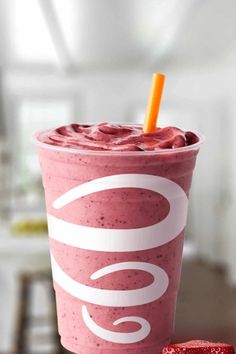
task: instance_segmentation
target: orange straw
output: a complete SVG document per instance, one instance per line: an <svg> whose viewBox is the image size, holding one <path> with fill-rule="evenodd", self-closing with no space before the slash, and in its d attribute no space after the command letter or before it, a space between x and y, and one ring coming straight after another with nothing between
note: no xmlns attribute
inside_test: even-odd
<svg viewBox="0 0 236 354"><path fill-rule="evenodd" d="M164 75L160 73L154 73L153 76L152 80L152 84L150 93L147 107L145 120L143 130L146 133L150 133L155 131L156 129L157 122L160 105L162 94L165 79L165 75Z"/></svg>

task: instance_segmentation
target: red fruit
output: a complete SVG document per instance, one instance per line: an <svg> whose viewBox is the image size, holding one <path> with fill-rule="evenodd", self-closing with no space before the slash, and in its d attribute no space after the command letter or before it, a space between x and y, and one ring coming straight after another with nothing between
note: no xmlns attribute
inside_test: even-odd
<svg viewBox="0 0 236 354"><path fill-rule="evenodd" d="M208 341L200 340L193 340L188 342L176 344L172 344L164 347L162 353L163 354L235 354L235 351L233 346L228 344L222 343L213 343Z"/></svg>

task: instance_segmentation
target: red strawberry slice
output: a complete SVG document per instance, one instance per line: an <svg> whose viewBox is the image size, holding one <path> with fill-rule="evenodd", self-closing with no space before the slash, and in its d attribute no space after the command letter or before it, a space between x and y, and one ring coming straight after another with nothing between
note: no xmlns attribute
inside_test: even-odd
<svg viewBox="0 0 236 354"><path fill-rule="evenodd" d="M233 346L228 344L222 343L213 343L208 341L200 340L194 340L183 343L169 345L164 347L162 353L163 354L235 354L235 351Z"/></svg>

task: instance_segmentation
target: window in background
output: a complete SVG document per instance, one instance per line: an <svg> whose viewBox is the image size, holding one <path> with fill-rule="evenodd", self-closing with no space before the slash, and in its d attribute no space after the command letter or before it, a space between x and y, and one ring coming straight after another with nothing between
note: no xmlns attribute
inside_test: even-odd
<svg viewBox="0 0 236 354"><path fill-rule="evenodd" d="M16 130L19 135L14 138L18 141L15 142L16 150L15 148L14 170L18 172L14 174L13 178L14 192L14 198L18 203L21 199L25 206L37 203L42 195L40 170L37 153L33 143L33 136L36 131L47 129L57 126L69 123L73 118L74 114L74 102L70 99L22 99L16 107Z"/></svg>

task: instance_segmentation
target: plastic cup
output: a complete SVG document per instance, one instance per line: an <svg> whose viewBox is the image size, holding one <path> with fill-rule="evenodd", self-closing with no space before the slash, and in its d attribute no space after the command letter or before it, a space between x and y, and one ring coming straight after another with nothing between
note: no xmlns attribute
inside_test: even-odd
<svg viewBox="0 0 236 354"><path fill-rule="evenodd" d="M189 191L196 159L202 139L194 145L173 150L165 150L154 152L137 152L87 151L48 145L40 142L37 134L36 143L41 166L47 209L53 280L56 293L58 328L62 344L67 349L78 354L113 354L117 353L154 354L161 352L163 346L169 343L172 336L177 295L180 279L183 243L187 216Z"/></svg>

